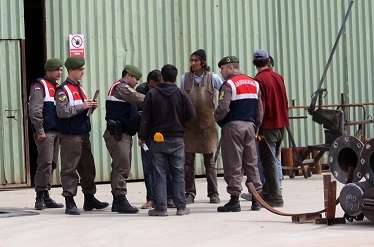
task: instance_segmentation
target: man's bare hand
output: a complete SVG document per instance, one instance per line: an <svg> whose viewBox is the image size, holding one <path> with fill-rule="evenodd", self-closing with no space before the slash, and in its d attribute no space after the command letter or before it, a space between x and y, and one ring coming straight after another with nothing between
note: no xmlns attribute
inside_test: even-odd
<svg viewBox="0 0 374 247"><path fill-rule="evenodd" d="M143 147L144 143L145 143L145 141L139 140L138 141L138 146Z"/></svg>
<svg viewBox="0 0 374 247"><path fill-rule="evenodd" d="M39 142L40 141L41 142L45 140L46 138L46 134L44 133L42 134L38 134L37 138Z"/></svg>
<svg viewBox="0 0 374 247"><path fill-rule="evenodd" d="M91 108L96 109L98 107L98 103L97 101L87 100L83 103L83 105L84 109Z"/></svg>

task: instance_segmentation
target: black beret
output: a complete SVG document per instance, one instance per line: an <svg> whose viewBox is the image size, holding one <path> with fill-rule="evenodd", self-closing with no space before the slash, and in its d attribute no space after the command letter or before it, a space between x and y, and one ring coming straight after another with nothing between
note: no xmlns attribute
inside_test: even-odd
<svg viewBox="0 0 374 247"><path fill-rule="evenodd" d="M66 59L65 63L65 67L69 70L75 70L80 68L85 65L85 60L82 56L78 55L77 55L70 57Z"/></svg>
<svg viewBox="0 0 374 247"><path fill-rule="evenodd" d="M63 66L63 62L60 59L56 58L51 58L49 59L48 59L44 66L45 70L50 71L58 70L59 69Z"/></svg>
<svg viewBox="0 0 374 247"><path fill-rule="evenodd" d="M218 67L222 67L220 66L231 63L239 63L239 59L235 56L227 56L223 58L219 61L218 66Z"/></svg>

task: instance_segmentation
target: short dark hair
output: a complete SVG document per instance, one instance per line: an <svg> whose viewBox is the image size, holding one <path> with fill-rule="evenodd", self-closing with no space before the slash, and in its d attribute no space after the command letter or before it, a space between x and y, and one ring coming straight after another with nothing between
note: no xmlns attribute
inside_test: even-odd
<svg viewBox="0 0 374 247"><path fill-rule="evenodd" d="M275 62L272 56L269 56L270 63L271 67L274 67Z"/></svg>
<svg viewBox="0 0 374 247"><path fill-rule="evenodd" d="M157 70L154 70L148 73L147 79L147 83L148 83L152 80L156 82L159 82L160 80L161 71L156 69Z"/></svg>
<svg viewBox="0 0 374 247"><path fill-rule="evenodd" d="M178 72L177 68L173 65L169 64L167 64L163 66L161 70L161 74L165 82L176 82L176 80Z"/></svg>
<svg viewBox="0 0 374 247"><path fill-rule="evenodd" d="M269 58L265 59L253 60L253 64L257 67L261 68L267 66L268 62L269 62Z"/></svg>
<svg viewBox="0 0 374 247"><path fill-rule="evenodd" d="M122 77L123 77L127 76L125 75L129 73L124 69L122 72Z"/></svg>

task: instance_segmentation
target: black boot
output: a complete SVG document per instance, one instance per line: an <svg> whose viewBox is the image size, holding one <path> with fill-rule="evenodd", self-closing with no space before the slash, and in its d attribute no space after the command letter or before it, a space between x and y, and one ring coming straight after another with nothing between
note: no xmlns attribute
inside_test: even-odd
<svg viewBox="0 0 374 247"><path fill-rule="evenodd" d="M62 208L65 206L61 203L58 203L51 198L49 194L49 192L50 191L46 190L44 192L44 201L47 208Z"/></svg>
<svg viewBox="0 0 374 247"><path fill-rule="evenodd" d="M86 211L90 211L94 209L103 209L109 206L109 203L105 202L101 202L95 198L93 194L84 194L84 204L83 209Z"/></svg>
<svg viewBox="0 0 374 247"><path fill-rule="evenodd" d="M66 198L65 196L65 201L66 205L65 214L74 215L80 215L80 212L76 205L75 200L74 202L73 196L67 196Z"/></svg>
<svg viewBox="0 0 374 247"><path fill-rule="evenodd" d="M113 196L114 198L112 208L112 212L125 213L132 214L137 213L140 211L135 207L131 206L126 197L127 196Z"/></svg>
<svg viewBox="0 0 374 247"><path fill-rule="evenodd" d="M254 198L252 198L252 202L251 209L253 211L260 211L261 209L261 204Z"/></svg>
<svg viewBox="0 0 374 247"><path fill-rule="evenodd" d="M235 196L231 195L231 197L230 201L223 206L218 207L217 210L219 212L240 212L241 210L239 199L239 196Z"/></svg>
<svg viewBox="0 0 374 247"><path fill-rule="evenodd" d="M113 199L111 211L113 212L117 212L118 210L118 197L113 195Z"/></svg>
<svg viewBox="0 0 374 247"><path fill-rule="evenodd" d="M42 191L38 191L40 192L36 192L36 196L35 209L37 210L41 210L46 208L46 205L44 199L44 192Z"/></svg>

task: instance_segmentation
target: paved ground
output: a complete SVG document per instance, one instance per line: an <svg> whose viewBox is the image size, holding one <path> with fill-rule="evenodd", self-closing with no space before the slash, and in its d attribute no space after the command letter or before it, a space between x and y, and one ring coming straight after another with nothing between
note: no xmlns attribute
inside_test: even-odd
<svg viewBox="0 0 374 247"><path fill-rule="evenodd" d="M292 223L290 217L284 217L273 214L263 209L258 212L249 211L251 202L241 201L242 212L236 213L220 213L216 211L217 205L209 204L205 193L206 187L205 178L196 180L198 193L194 204L190 205L191 214L186 216L175 216L176 209L170 209L168 217L149 217L146 210L142 210L136 215L128 215L109 212L110 208L102 211L84 212L82 208L83 197L80 192L76 199L77 205L82 211L81 216L70 216L64 214L64 209L50 209L39 211L39 215L12 217L5 218L0 216L0 247L26 246L134 246L242 246L374 246L372 235L374 228L374 223L366 219L362 221L330 226L317 224L313 222L303 223ZM309 178L297 177L293 180L287 177L283 180L285 207L279 209L285 212L296 213L317 211L323 208L323 190L322 175L314 175ZM33 211L35 193L32 188L22 189L0 190L0 211L14 210ZM145 201L145 188L143 182L128 183L128 199L134 205L140 207ZM101 200L112 201L109 184L98 185L97 197ZM219 178L219 187L222 204L226 203L229 199L223 178ZM62 203L61 188L52 188L52 197ZM337 217L343 216L343 212L338 205L337 210ZM344 185L338 183L338 193Z"/></svg>

